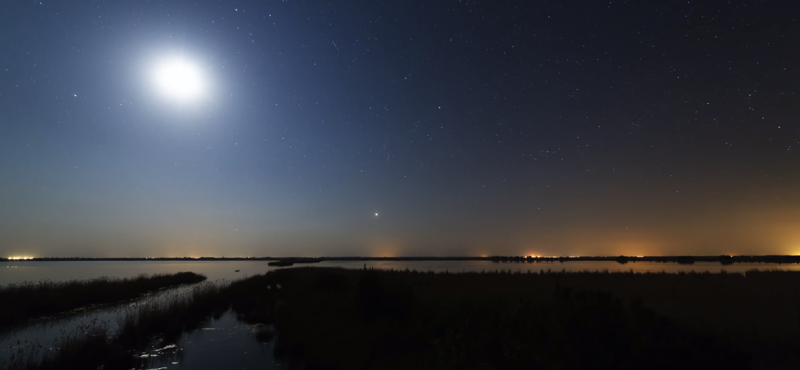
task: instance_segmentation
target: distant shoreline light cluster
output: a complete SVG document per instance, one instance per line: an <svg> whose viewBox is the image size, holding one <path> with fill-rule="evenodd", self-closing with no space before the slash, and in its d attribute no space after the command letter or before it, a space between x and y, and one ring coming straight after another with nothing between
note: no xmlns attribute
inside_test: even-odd
<svg viewBox="0 0 800 370"><path fill-rule="evenodd" d="M33 260L34 258L35 257L19 256L11 256L13 257L8 257L7 259L12 261L27 260Z"/></svg>

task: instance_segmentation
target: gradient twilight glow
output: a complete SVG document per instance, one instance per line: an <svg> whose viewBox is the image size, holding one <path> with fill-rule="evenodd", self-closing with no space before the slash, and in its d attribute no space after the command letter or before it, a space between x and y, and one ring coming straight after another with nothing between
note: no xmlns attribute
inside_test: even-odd
<svg viewBox="0 0 800 370"><path fill-rule="evenodd" d="M694 2L531 2L420 1L402 2L340 1L91 2L65 1L5 2L0 11L0 193L0 256L283 256L523 255L800 254L800 137L797 53L800 49L795 2L704 1Z"/></svg>

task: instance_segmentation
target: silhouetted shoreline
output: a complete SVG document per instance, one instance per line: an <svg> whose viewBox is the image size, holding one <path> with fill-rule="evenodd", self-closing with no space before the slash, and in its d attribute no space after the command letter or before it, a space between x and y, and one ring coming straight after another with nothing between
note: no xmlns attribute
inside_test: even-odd
<svg viewBox="0 0 800 370"><path fill-rule="evenodd" d="M649 262L691 264L697 262L718 262L724 265L728 265L736 263L759 263L800 264L800 256L792 255L747 255L733 256L727 255L709 256L620 256L516 256L460 257L456 256L436 257L365 257L355 256L333 257L152 257L118 257L100 258L78 257L41 257L22 259L6 258L10 262L87 261L281 261L285 263L292 262L285 265L331 261L481 261L531 263L540 262L577 262L594 261L617 262L622 264L640 262ZM285 264L276 264L280 266Z"/></svg>

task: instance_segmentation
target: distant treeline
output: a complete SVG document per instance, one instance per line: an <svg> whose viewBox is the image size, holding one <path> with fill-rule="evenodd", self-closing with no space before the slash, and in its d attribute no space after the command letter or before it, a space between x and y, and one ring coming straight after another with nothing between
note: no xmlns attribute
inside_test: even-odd
<svg viewBox="0 0 800 370"><path fill-rule="evenodd" d="M479 257L360 257L355 256L347 257L164 257L148 258L142 257L98 258L76 257L46 257L21 260L10 258L6 260L16 262L39 261L195 261L233 261L252 260L277 261L276 266L290 266L296 263L315 263L327 261L481 261L504 262L561 262L584 261L612 261L624 264L631 262L654 262L688 264L692 264L696 262L718 262L724 265L729 265L735 263L770 263L785 264L800 263L800 256L788 255L751 255L733 256L729 255L707 256L621 256L501 256Z"/></svg>

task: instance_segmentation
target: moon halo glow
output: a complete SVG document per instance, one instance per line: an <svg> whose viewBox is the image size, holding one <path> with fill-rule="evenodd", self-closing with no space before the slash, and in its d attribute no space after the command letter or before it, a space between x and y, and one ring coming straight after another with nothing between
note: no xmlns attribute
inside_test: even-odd
<svg viewBox="0 0 800 370"><path fill-rule="evenodd" d="M166 98L180 102L188 102L197 100L206 94L207 84L205 77L200 69L194 64L182 58L174 58L163 61L155 66L153 74L153 78L156 86L160 93Z"/></svg>

